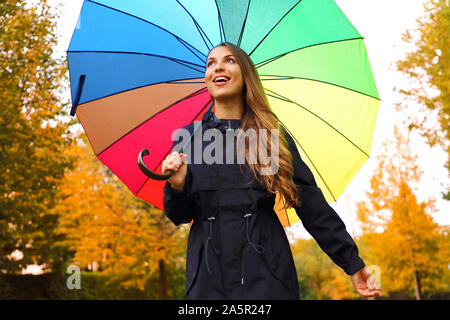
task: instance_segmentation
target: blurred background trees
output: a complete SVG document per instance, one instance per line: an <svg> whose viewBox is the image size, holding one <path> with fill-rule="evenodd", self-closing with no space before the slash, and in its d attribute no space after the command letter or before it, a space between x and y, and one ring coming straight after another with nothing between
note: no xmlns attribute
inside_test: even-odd
<svg viewBox="0 0 450 320"><path fill-rule="evenodd" d="M84 274L85 286L94 283L101 287L112 286L116 289L128 290L133 287L131 297L148 297L156 299L182 298L184 293L184 264L186 228L175 228L160 210L139 200L106 168L96 158L82 133L70 133L70 126L77 123L76 119L71 121L63 111L68 105L61 97L68 80L66 76L67 66L64 58L55 58L53 50L57 43L56 28L57 14L46 1L33 2L10 0L0 2L0 193L0 274L8 275L0 286L14 291L15 285L8 285L8 279L16 279L13 274L19 275L28 265L40 265L46 272L65 277L65 267L73 263L92 275L99 275L98 281ZM68 291L62 281L53 294L58 295L59 289ZM101 298L91 291L87 296ZM57 281L51 277L44 277L45 281ZM97 292L106 293L100 287ZM81 297L75 291L72 296ZM21 289L17 294L25 294Z"/></svg>
<svg viewBox="0 0 450 320"><path fill-rule="evenodd" d="M417 299L431 297L435 292L450 292L450 276L448 268L449 256L446 248L446 229L433 221L432 214L434 210L434 199L420 202L414 193L414 185L419 184L422 173L415 163L416 157L411 151L409 138L403 137L396 127L392 141L384 143L384 152L379 156L378 166L370 182L372 187L367 193L367 200L357 203L358 217L361 223L363 232L361 240L366 243L363 252L371 263L378 265L381 270L383 292L402 292Z"/></svg>
<svg viewBox="0 0 450 320"><path fill-rule="evenodd" d="M449 156L447 163L447 168L450 174L450 74L450 53L448 49L450 45L450 0L430 0L426 3L425 10L426 19L418 21L418 29L413 32L407 30L404 34L402 40L411 45L414 49L407 54L405 58L396 63L397 70L405 74L412 80L413 84L405 88L396 89L405 96L405 100L397 105L397 110L410 110L410 101L416 101L421 107L420 112L407 112L408 116L404 121L410 130L415 130L425 137L429 146L439 145L445 150ZM443 190L443 198L450 201L450 190ZM430 115L437 119L438 126L435 121L430 121Z"/></svg>
<svg viewBox="0 0 450 320"><path fill-rule="evenodd" d="M62 62L52 58L53 48L56 43L53 17L45 0L40 7L27 7L25 1L3 0L0 4L0 192L0 271L11 273L18 273L29 264L61 264L66 254L53 244L60 238L54 231L58 223L58 216L50 212L58 200L57 194L59 185L66 171L72 169L72 159L63 152L72 143L66 133L69 125L58 119L63 110L57 93L63 81L66 68Z"/></svg>
<svg viewBox="0 0 450 320"><path fill-rule="evenodd" d="M57 14L46 1L2 0L0 6L0 298L55 299L183 299L186 248L189 225L175 227L160 210L136 198L94 155L83 133L74 129L78 121L66 115L70 103L63 101L67 95L67 66L64 58L55 58L53 50L57 42L55 27ZM361 233L355 240L367 265L378 265L381 271L381 288L385 298L424 299L436 298L450 299L450 249L449 228L433 222L434 200L422 200L416 190L423 172L417 167L408 136L399 128L385 145L385 150L377 159L378 166L372 176L366 200L356 204ZM397 107L405 113L405 126L422 134L430 145L439 145L449 153L449 16L449 0L429 0L426 12L429 18L419 21L417 33L407 31L402 39L415 48L396 64L397 70L408 76L416 85L396 89L405 97ZM302 299L362 299L353 288L347 275L332 262L313 240L297 239L291 246L297 268ZM65 269L71 264L79 265L82 270L81 290L67 290ZM44 275L20 275L26 267L33 264L44 266ZM411 100L423 107L419 114L411 109ZM444 198L450 199L448 190L443 190ZM432 117L427 115L435 115L438 123L429 121Z"/></svg>
<svg viewBox="0 0 450 320"><path fill-rule="evenodd" d="M434 199L420 201L414 192L420 182L422 172L416 164L416 157L411 150L409 137L404 135L395 127L392 139L383 143L384 150L377 158L378 166L373 173L366 199L356 204L358 220L362 233L355 240L367 267L376 265L380 270L380 283L384 299L450 299L450 274L449 267L450 256L449 227L436 224L431 216L435 212ZM348 277L320 248L314 240L297 239L291 246L297 269L302 299L362 299L352 287Z"/></svg>
<svg viewBox="0 0 450 320"><path fill-rule="evenodd" d="M96 158L87 142L84 133L79 141L68 152L78 158L75 169L67 174L60 189L63 200L54 209L55 213L60 215L59 233L66 236L60 245L67 245L74 254L72 263L90 271L94 271L110 277L110 281L117 282L123 287L134 287L143 291L153 287L157 298L166 299L174 296L174 280L176 283L175 269L184 273L186 237L187 227L177 228L167 219L162 211L135 197L119 179Z"/></svg>

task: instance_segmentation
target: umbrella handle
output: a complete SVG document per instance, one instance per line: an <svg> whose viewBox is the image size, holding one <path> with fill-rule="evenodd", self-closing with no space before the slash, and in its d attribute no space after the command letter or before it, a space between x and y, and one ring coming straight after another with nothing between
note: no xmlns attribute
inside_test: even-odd
<svg viewBox="0 0 450 320"><path fill-rule="evenodd" d="M143 161L143 157L149 155L149 152L147 148L144 148L139 154L137 159L138 165L141 171L147 176L155 180L166 180L170 178L174 172L172 171L174 170L167 170L166 173L162 174L158 174L154 172L147 167Z"/></svg>

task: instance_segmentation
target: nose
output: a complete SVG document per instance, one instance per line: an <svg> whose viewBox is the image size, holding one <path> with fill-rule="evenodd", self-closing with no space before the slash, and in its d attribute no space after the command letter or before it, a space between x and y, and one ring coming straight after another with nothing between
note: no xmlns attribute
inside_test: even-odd
<svg viewBox="0 0 450 320"><path fill-rule="evenodd" d="M214 68L216 72L224 70L223 69L222 62L217 62L215 68Z"/></svg>
<svg viewBox="0 0 450 320"><path fill-rule="evenodd" d="M208 72L207 73L209 73L211 81L213 80L215 76L224 70L224 68L221 63L222 62L217 62L213 69ZM205 73L205 78L206 76L206 74Z"/></svg>
<svg viewBox="0 0 450 320"><path fill-rule="evenodd" d="M222 72L226 69L225 62L221 60L216 60L214 66L211 66L209 69L208 66L205 72L205 78L210 78L211 82L212 81L214 77Z"/></svg>

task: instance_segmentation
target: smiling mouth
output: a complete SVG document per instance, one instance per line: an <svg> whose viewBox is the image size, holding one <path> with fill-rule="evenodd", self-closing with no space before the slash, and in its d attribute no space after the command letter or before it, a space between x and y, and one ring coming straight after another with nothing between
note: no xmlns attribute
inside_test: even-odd
<svg viewBox="0 0 450 320"><path fill-rule="evenodd" d="M229 77L225 76L216 76L213 80L214 83L224 83L229 81L230 79Z"/></svg>
<svg viewBox="0 0 450 320"><path fill-rule="evenodd" d="M221 77L216 80L213 80L213 83L216 85L223 85L227 84L230 80L229 78Z"/></svg>

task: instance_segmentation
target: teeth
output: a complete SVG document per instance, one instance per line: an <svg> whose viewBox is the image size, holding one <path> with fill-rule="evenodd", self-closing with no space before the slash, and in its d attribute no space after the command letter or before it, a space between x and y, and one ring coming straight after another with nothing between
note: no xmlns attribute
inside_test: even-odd
<svg viewBox="0 0 450 320"><path fill-rule="evenodd" d="M228 79L224 77L219 77L214 80L215 82L219 80L223 80L227 81Z"/></svg>

